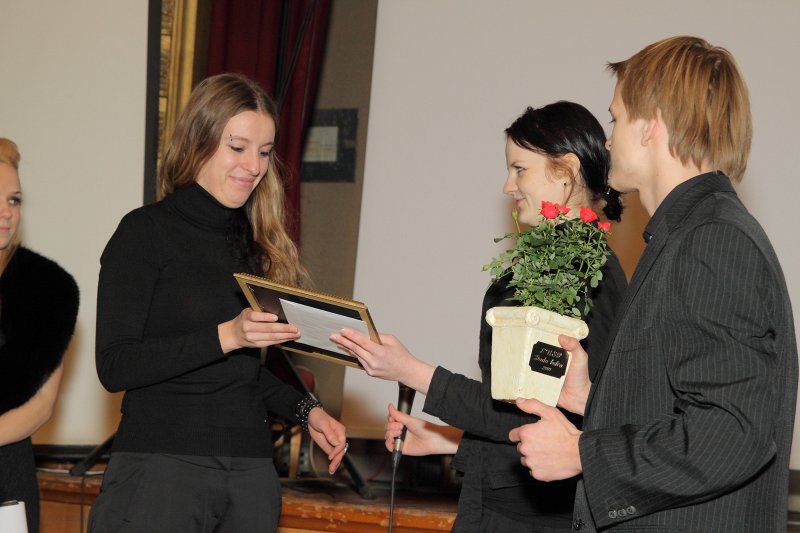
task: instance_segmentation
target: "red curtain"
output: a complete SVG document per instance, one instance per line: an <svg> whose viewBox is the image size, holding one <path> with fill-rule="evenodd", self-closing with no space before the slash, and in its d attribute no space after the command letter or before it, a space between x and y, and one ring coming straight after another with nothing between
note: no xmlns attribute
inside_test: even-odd
<svg viewBox="0 0 800 533"><path fill-rule="evenodd" d="M226 72L237 72L253 78L276 99L280 108L280 122L276 146L277 153L287 167L285 175L287 229L295 241L299 243L300 225L300 161L305 138L317 92L330 15L330 0L214 0L209 40L208 76Z"/></svg>

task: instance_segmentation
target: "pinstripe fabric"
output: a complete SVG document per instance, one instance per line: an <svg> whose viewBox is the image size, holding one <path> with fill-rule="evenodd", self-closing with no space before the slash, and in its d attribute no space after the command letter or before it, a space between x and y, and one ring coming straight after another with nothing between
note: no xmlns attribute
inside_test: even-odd
<svg viewBox="0 0 800 533"><path fill-rule="evenodd" d="M701 179L673 204L655 232L637 267L620 311L604 362L590 394L580 446L584 474L576 495L575 522L584 531L607 530L622 531L765 532L786 531L788 471L797 386L797 347L790 304L781 268L764 232L739 201L726 176L715 172Z"/></svg>

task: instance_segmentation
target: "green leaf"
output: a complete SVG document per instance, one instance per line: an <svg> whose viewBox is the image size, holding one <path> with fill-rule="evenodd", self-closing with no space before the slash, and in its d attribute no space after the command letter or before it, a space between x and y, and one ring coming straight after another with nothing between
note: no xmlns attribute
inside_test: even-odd
<svg viewBox="0 0 800 533"><path fill-rule="evenodd" d="M568 315L581 316L577 306L582 301L583 312L588 313L592 303L587 294L587 289L597 287L602 277L602 268L610 253L603 232L591 224L584 224L578 219L568 220L560 213L554 223L543 220L521 232L506 234L503 238L495 239L496 243L509 238L515 239L515 246L501 252L499 256L483 267L495 280L511 272L509 286L515 288L514 299L525 305L538 305L546 309Z"/></svg>

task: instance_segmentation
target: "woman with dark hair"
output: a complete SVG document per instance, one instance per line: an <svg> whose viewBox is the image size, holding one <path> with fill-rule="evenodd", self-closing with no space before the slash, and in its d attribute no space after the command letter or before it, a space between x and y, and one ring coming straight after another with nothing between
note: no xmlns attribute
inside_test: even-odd
<svg viewBox="0 0 800 533"><path fill-rule="evenodd" d="M428 364L416 358L392 335L381 335L382 346L348 329L331 338L359 359L369 375L400 382L426 395L424 411L447 422L450 426L434 425L400 412L390 405L385 444L389 450L405 425L408 429L402 452L408 455L456 453L452 466L464 474L457 518L452 531L462 532L545 532L570 530L576 479L550 483L536 481L522 465L516 448L508 439L508 431L522 424L534 422L536 418L517 409L515 405L493 400L491 396L491 328L484 319L487 310L498 305L521 305L511 299L515 289L508 286L509 274L491 285L485 295L481 315L479 363L483 380L479 382ZM600 206L608 219L619 220L622 209L619 194L608 186L609 159L602 127L588 110L577 104L562 101L536 109L528 108L506 131L506 155L508 174L503 191L513 198L520 222L530 225L539 223L543 200L566 206L577 216L581 206ZM627 284L619 263L612 253L603 269L602 282L589 294L595 305L586 319L590 333L583 343L589 353L599 354L607 338L613 317ZM596 372L597 360L590 360L590 373Z"/></svg>
<svg viewBox="0 0 800 533"><path fill-rule="evenodd" d="M18 172L20 156L16 143L0 137L0 503L11 500L24 502L29 533L37 533L39 529L39 494L31 435L51 417L57 397L63 370L63 356L74 331L79 303L78 288L72 276L54 262L22 246L20 232L22 193Z"/></svg>
<svg viewBox="0 0 800 533"><path fill-rule="evenodd" d="M135 210L124 217L102 254L98 293L96 363L101 382L110 392L125 391L120 422L101 492L91 512L89 530L97 533L166 531L202 533L275 531L281 507L280 486L272 459L272 440L268 411L297 422L329 456L329 473L334 473L346 451L345 428L322 409L318 401L302 394L272 375L262 363L261 349L300 337L296 326L278 323L275 315L250 310L232 274L251 271L289 285L303 284L307 277L299 262L297 250L283 227L283 195L274 145L277 122L276 105L256 83L240 75L222 74L199 83L179 118L159 172L161 201Z"/></svg>

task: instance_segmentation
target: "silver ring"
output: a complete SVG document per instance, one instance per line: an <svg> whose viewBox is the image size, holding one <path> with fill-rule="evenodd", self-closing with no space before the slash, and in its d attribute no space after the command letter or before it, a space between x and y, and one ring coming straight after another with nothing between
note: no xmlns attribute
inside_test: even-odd
<svg viewBox="0 0 800 533"><path fill-rule="evenodd" d="M349 442L346 442L345 445L343 454L346 454L348 450L349 446Z"/></svg>

